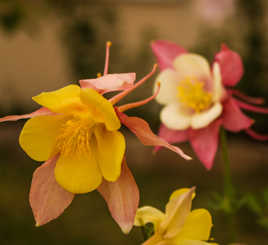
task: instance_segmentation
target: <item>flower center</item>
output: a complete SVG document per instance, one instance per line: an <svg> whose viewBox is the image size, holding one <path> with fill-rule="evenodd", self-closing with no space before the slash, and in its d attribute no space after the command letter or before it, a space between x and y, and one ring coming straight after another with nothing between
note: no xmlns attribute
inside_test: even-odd
<svg viewBox="0 0 268 245"><path fill-rule="evenodd" d="M89 117L90 116L84 117L75 116L70 119L66 121L62 127L58 136L56 140L56 147L57 151L60 151L60 153L66 156L67 155L69 156L75 154L81 154L90 152L91 144L90 146L90 141L95 123L93 119Z"/></svg>
<svg viewBox="0 0 268 245"><path fill-rule="evenodd" d="M204 82L200 81L194 77L187 77L184 80L180 81L180 82L177 88L178 92L178 97L181 103L182 103L186 106L189 107L198 113L206 109L211 106L212 102L212 97L211 93L205 90L204 87Z"/></svg>

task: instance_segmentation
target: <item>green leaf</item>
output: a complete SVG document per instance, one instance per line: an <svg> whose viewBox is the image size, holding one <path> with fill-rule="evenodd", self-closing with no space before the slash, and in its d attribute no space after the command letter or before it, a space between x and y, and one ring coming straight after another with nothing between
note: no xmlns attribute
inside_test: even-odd
<svg viewBox="0 0 268 245"><path fill-rule="evenodd" d="M266 217L262 218L261 217L258 221L258 225L259 224L264 228L267 230L268 230L268 218Z"/></svg>
<svg viewBox="0 0 268 245"><path fill-rule="evenodd" d="M250 193L249 193L242 199L242 203L250 209L251 211L259 216L261 216L263 212L263 210L261 204L257 198L257 197Z"/></svg>

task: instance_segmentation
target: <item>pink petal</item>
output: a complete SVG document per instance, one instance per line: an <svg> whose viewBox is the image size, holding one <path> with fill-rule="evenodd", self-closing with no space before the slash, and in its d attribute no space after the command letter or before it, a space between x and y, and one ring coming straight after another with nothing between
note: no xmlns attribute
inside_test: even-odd
<svg viewBox="0 0 268 245"><path fill-rule="evenodd" d="M265 114L268 114L268 108L264 108L251 105L244 102L240 101L236 99L232 99L235 100L236 104L241 108L251 111Z"/></svg>
<svg viewBox="0 0 268 245"><path fill-rule="evenodd" d="M158 63L160 70L167 69L165 68L169 68L173 69L173 60L179 55L187 52L185 49L174 43L167 41L161 40L157 40L159 41L154 41L151 43L151 47L153 52L157 58Z"/></svg>
<svg viewBox="0 0 268 245"><path fill-rule="evenodd" d="M221 119L218 119L205 128L200 129L196 130L191 130L189 133L190 141L193 148L198 157L203 164L207 169L208 170L210 170L213 165L213 162L217 151L219 138L219 130L220 126L222 123Z"/></svg>
<svg viewBox="0 0 268 245"><path fill-rule="evenodd" d="M236 102L233 98L230 98L226 100L226 101L223 105L223 112L221 117L224 128L233 132L236 132L249 128L254 122L251 118L247 117L244 113L243 114Z"/></svg>
<svg viewBox="0 0 268 245"><path fill-rule="evenodd" d="M243 66L241 58L239 54L229 49L226 45L222 45L221 51L216 54L215 58L215 62L218 62L220 66L222 78L222 81L225 86L233 86L237 84L240 80L243 74Z"/></svg>
<svg viewBox="0 0 268 245"><path fill-rule="evenodd" d="M33 175L31 187L30 192L30 203L34 216L36 222L36 226L40 226L45 224L61 215L66 208L70 205L75 195L71 193L62 188L56 181L54 175L54 170L58 156L55 156L36 169Z"/></svg>
<svg viewBox="0 0 268 245"><path fill-rule="evenodd" d="M172 144L175 143L183 142L188 140L188 130L172 130L168 128L163 124L161 124L158 134L158 136L166 140L167 142ZM154 149L155 152L159 150L162 147L158 146Z"/></svg>
<svg viewBox="0 0 268 245"><path fill-rule="evenodd" d="M136 213L139 203L139 191L135 181L126 163L124 158L122 165L122 170L121 175L116 182L109 182L104 180L98 190L105 200L108 206L110 212L115 221L116 221L124 233L129 233L133 226Z"/></svg>
<svg viewBox="0 0 268 245"><path fill-rule="evenodd" d="M189 160L192 158L187 155L179 148L170 144L160 137L159 137L152 132L148 123L142 119L137 117L129 117L125 114L117 111L119 118L123 124L131 130L139 139L144 145L156 146L160 146L165 147L175 152L185 159Z"/></svg>
<svg viewBox="0 0 268 245"><path fill-rule="evenodd" d="M257 140L263 141L267 141L268 139L268 135L264 135L256 133L256 132L249 128L250 129L246 129L246 133L249 135L253 138Z"/></svg>
<svg viewBox="0 0 268 245"><path fill-rule="evenodd" d="M232 89L228 89L228 93L231 95L234 95L249 103L254 104L264 104L265 101L264 98L258 97L251 97L246 95L240 91L238 90Z"/></svg>
<svg viewBox="0 0 268 245"><path fill-rule="evenodd" d="M120 74L108 74L98 78L94 79L90 79L80 80L79 82L82 88L92 88L100 92L101 93L105 93L113 91L124 90L125 90L133 86L133 84L136 79L136 73L122 73Z"/></svg>
<svg viewBox="0 0 268 245"><path fill-rule="evenodd" d="M22 115L15 115L7 116L0 118L0 122L11 121L16 121L22 119L32 118L33 117L45 115L49 115L53 113L53 111L52 113L49 109L42 107L41 108L31 113Z"/></svg>

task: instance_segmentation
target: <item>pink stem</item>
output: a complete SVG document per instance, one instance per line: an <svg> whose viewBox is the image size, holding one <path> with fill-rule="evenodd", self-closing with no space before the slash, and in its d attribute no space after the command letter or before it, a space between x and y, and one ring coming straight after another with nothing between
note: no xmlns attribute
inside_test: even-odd
<svg viewBox="0 0 268 245"><path fill-rule="evenodd" d="M257 104L264 104L265 101L264 98L259 98L261 97L256 98L248 96L238 90L232 89L228 89L228 92L232 95L234 95L248 102L248 103Z"/></svg>
<svg viewBox="0 0 268 245"><path fill-rule="evenodd" d="M116 95L110 99L110 101L112 104L116 104L117 103L131 92L141 85L149 78L154 74L157 68L157 64L156 63L153 67L152 71L139 81L132 87Z"/></svg>
<svg viewBox="0 0 268 245"><path fill-rule="evenodd" d="M106 43L106 56L105 61L104 74L102 75L107 75L108 73L109 60L110 52L110 46L113 44L109 41L107 42Z"/></svg>
<svg viewBox="0 0 268 245"><path fill-rule="evenodd" d="M268 112L268 108L263 108L251 105L244 102L238 100L234 98L233 98L239 107L240 107L247 110L260 113L267 114Z"/></svg>
<svg viewBox="0 0 268 245"><path fill-rule="evenodd" d="M158 94L160 90L160 83L157 83L157 89L155 93L150 97L149 97L146 99L136 102L123 105L118 107L118 110L121 112L123 112L130 109L134 108L139 107L146 104L155 98Z"/></svg>
<svg viewBox="0 0 268 245"><path fill-rule="evenodd" d="M247 131L245 132L253 138L261 141L264 141L268 140L268 135L263 135L256 133L256 132L249 128L250 129L245 130Z"/></svg>

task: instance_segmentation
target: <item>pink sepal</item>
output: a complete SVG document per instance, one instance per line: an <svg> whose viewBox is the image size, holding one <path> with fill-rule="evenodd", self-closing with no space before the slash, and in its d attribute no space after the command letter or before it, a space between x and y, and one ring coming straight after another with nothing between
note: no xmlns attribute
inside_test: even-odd
<svg viewBox="0 0 268 245"><path fill-rule="evenodd" d="M255 121L245 115L240 109L236 102L233 98L228 98L224 104L224 107L222 117L221 115L223 126L224 128L233 132L236 132L249 128L254 122Z"/></svg>
<svg viewBox="0 0 268 245"><path fill-rule="evenodd" d="M215 57L215 62L219 63L222 77L222 81L225 86L233 86L237 84L240 80L243 74L243 64L241 58L239 54L231 50L225 45L223 44L220 52L217 53Z"/></svg>
<svg viewBox="0 0 268 245"><path fill-rule="evenodd" d="M154 41L151 43L151 47L153 52L157 58L158 63L160 70L163 70L169 68L173 69L173 62L175 58L181 54L188 52L183 48L176 44L171 42L162 40L157 40L159 41Z"/></svg>
<svg viewBox="0 0 268 245"><path fill-rule="evenodd" d="M163 139L160 137L154 134L150 128L149 124L144 120L140 118L136 117L129 117L125 114L118 111L117 112L118 116L121 122L135 134L144 145L156 146L160 146L165 147L173 151L178 154L182 157L187 160L189 160L192 158L187 155L178 147L171 145Z"/></svg>
<svg viewBox="0 0 268 245"><path fill-rule="evenodd" d="M208 171L212 168L215 156L217 151L219 138L219 130L220 126L222 123L221 119L218 119L210 124L210 125L204 128L196 130L190 130L189 135L190 141L193 148L196 154Z"/></svg>
<svg viewBox="0 0 268 245"><path fill-rule="evenodd" d="M268 139L268 135L262 135L258 133L256 133L256 132L249 128L250 129L245 130L247 131L245 132L253 138L257 140L263 141L267 141Z"/></svg>
<svg viewBox="0 0 268 245"><path fill-rule="evenodd" d="M116 182L109 182L104 180L98 189L98 190L107 203L109 210L113 218L117 223L121 229L124 233L129 233L133 226L136 213L139 203L139 191L136 183L126 163L124 158L122 165L122 170L120 176Z"/></svg>
<svg viewBox="0 0 268 245"><path fill-rule="evenodd" d="M54 113L49 110L49 109L42 107L41 108L31 113L22 115L15 115L7 116L0 118L0 122L11 121L17 121L17 120L30 118L38 116L49 115L53 114Z"/></svg>
<svg viewBox="0 0 268 245"><path fill-rule="evenodd" d="M81 87L84 88L92 88L96 90L101 93L105 93L115 91L124 90L128 89L133 86L134 82L136 79L136 73L122 73L118 74L108 74L98 78L94 79L90 79L80 80L79 82Z"/></svg>
<svg viewBox="0 0 268 245"><path fill-rule="evenodd" d="M246 103L238 100L237 99L233 99L240 108L251 111L265 114L268 114L268 108L259 107L252 105Z"/></svg>
<svg viewBox="0 0 268 245"><path fill-rule="evenodd" d="M168 128L163 124L161 124L158 134L158 136L164 139L169 143L173 144L174 143L178 143L182 142L187 141L189 137L188 130L172 130ZM161 148L160 146L156 146L154 149L154 152L156 152Z"/></svg>
<svg viewBox="0 0 268 245"><path fill-rule="evenodd" d="M36 169L33 175L31 187L30 192L30 203L34 216L36 222L36 226L40 226L45 224L61 215L66 208L70 205L75 195L71 193L62 188L56 181L54 175L54 170L58 156L55 156L46 162Z"/></svg>

